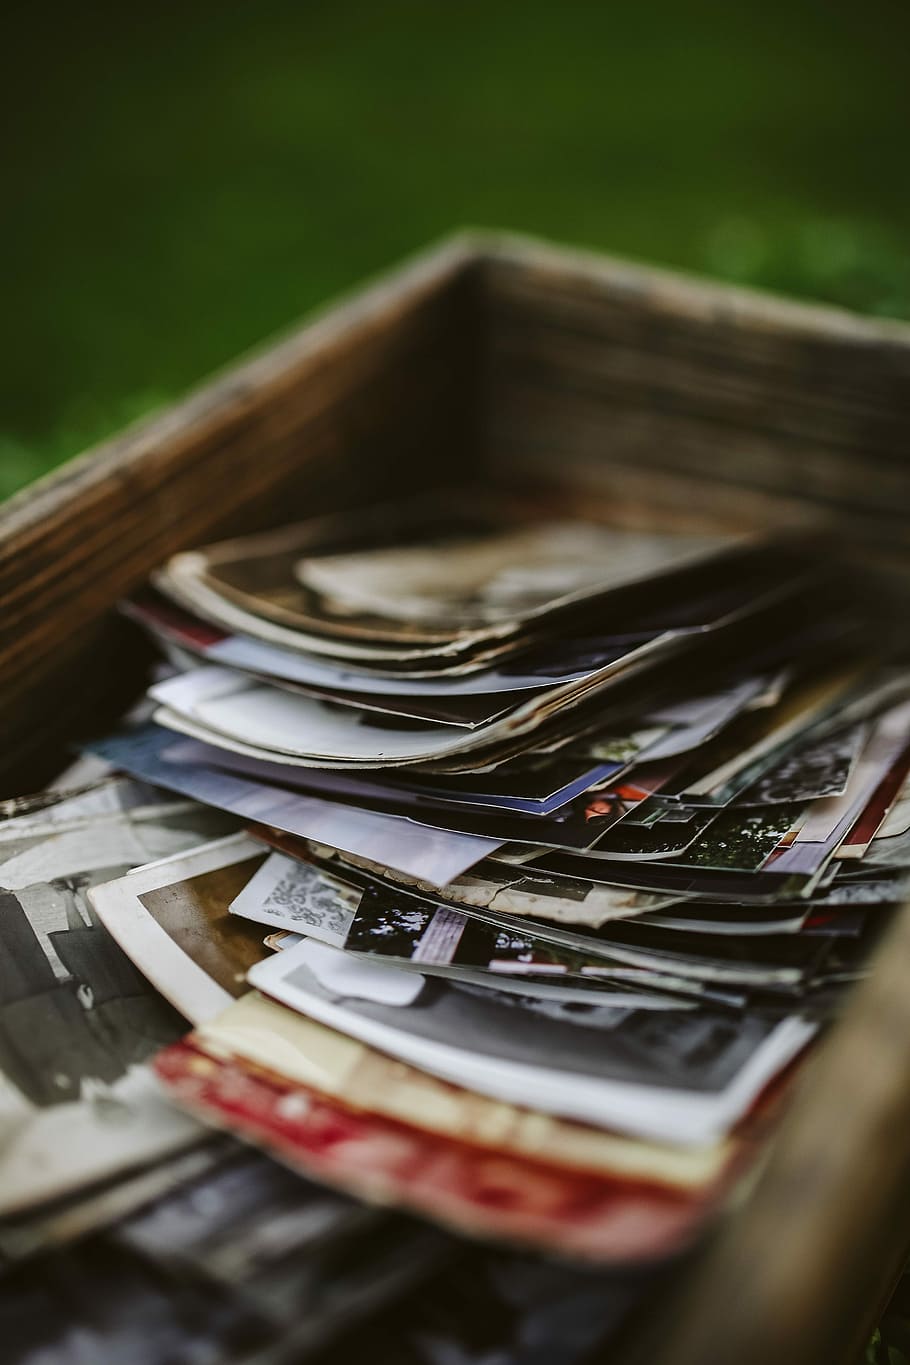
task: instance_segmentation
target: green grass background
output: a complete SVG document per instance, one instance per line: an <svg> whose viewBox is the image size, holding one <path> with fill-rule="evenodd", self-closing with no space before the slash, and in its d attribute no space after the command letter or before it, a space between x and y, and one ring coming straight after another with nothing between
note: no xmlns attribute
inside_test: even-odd
<svg viewBox="0 0 910 1365"><path fill-rule="evenodd" d="M0 366L0 495L143 414L320 302L440 234L465 224L517 229L876 312L910 317L910 178L907 174L909 5L878 0L855 6L774 0L745 3L481 3L419 4L411 0L324 4L271 0L235 5L202 1L182 6L19 7L8 21L4 83L3 350Z"/></svg>

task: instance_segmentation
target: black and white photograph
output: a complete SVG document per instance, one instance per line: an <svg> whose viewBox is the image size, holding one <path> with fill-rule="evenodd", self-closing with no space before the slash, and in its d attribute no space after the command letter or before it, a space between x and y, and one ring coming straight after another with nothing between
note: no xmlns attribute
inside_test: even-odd
<svg viewBox="0 0 910 1365"><path fill-rule="evenodd" d="M147 1064L158 1049L182 1036L184 1020L157 993L99 921L90 901L90 889L136 866L194 846L226 824L217 813L120 781L60 801L54 806L8 820L0 828L0 1106L2 1194L0 1212L12 1215L83 1186L163 1157L198 1139L198 1128L163 1099Z"/></svg>
<svg viewBox="0 0 910 1365"><path fill-rule="evenodd" d="M779 1022L704 1012L666 1017L665 1013L521 999L429 979L411 1006L391 1005L343 992L351 987L381 996L384 988L369 980L364 987L339 972L339 950L308 940L259 964L248 973L251 983L264 993L314 1018L453 1082L520 1104L532 1086L538 1108L585 1122L608 1122L613 1129L661 1140L700 1142L717 1136L746 1110L770 1078L809 1042L816 1028L797 1016Z"/></svg>

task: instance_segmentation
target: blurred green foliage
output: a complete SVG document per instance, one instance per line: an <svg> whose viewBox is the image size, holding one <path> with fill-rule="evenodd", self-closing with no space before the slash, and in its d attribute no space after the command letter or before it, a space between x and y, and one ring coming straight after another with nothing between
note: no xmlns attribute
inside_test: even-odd
<svg viewBox="0 0 910 1365"><path fill-rule="evenodd" d="M464 224L514 228L880 313L910 317L910 182L906 170L910 6L871 0L861 7L792 0L636 4L473 1L445 6L397 0L327 5L285 1L132 7L102 3L87 7L22 7L8 20L4 104L6 209L1 224L6 324L0 379L0 494L169 399L316 304L440 234Z"/></svg>

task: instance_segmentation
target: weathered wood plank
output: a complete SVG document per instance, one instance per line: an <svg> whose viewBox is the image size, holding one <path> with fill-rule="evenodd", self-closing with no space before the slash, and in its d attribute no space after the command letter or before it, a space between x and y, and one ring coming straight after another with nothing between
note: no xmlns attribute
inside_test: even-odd
<svg viewBox="0 0 910 1365"><path fill-rule="evenodd" d="M657 477L689 475L852 517L867 515L895 542L910 543L903 522L910 509L910 329L901 324L866 321L835 309L810 308L573 253L508 241L492 247L486 268L487 352L487 440L490 459L505 466L540 468L555 459L568 476L589 480L616 466L653 469Z"/></svg>

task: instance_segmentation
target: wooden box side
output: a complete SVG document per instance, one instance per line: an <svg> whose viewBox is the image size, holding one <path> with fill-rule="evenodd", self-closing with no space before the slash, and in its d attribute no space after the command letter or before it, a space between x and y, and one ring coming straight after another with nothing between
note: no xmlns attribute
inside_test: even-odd
<svg viewBox="0 0 910 1365"><path fill-rule="evenodd" d="M111 609L171 553L231 533L343 506L373 502L449 478L453 468L466 478L477 446L475 389L476 259L469 245L456 240L428 253L212 382L184 402L66 466L0 508L0 796L35 788L58 770L67 743L105 724L136 692L145 658L136 631L122 627Z"/></svg>
<svg viewBox="0 0 910 1365"><path fill-rule="evenodd" d="M809 512L850 518L857 532L904 554L910 542L910 326L865 320L837 309L807 306L527 241L505 238L487 244L483 295L486 318L485 446L491 466L533 475L553 467L596 496L613 493L683 511L695 507L734 526L800 522Z"/></svg>

